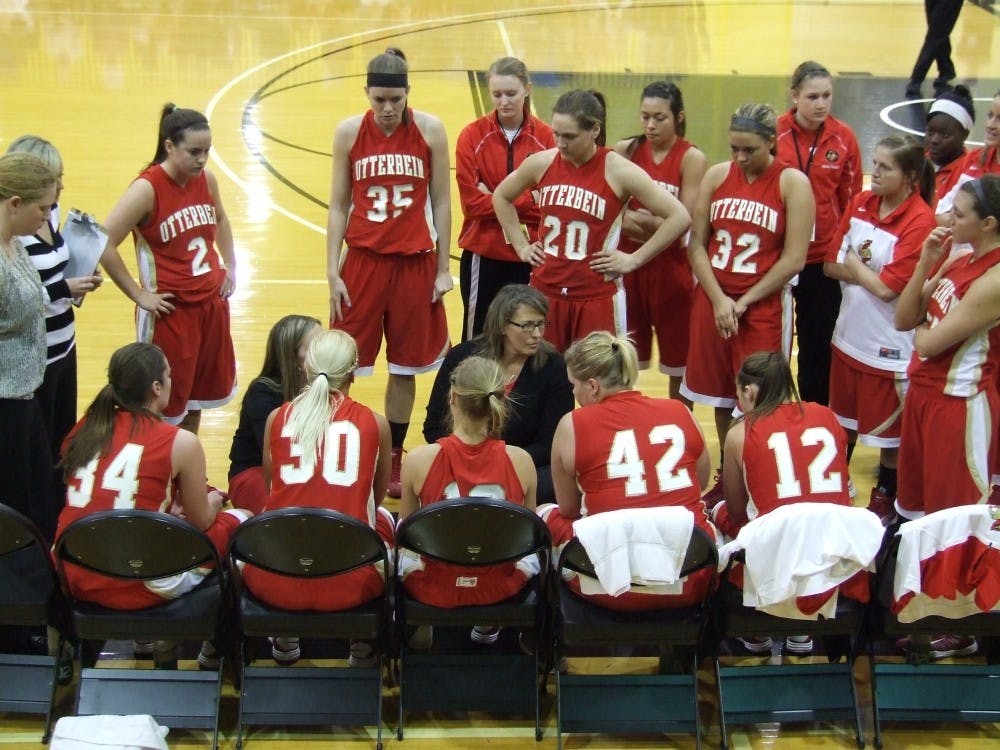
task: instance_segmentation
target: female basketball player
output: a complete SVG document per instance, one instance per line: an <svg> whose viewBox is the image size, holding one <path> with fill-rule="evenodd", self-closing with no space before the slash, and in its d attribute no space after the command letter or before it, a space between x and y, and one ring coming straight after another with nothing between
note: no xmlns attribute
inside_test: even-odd
<svg viewBox="0 0 1000 750"><path fill-rule="evenodd" d="M775 158L776 134L775 113L767 104L744 104L732 116L728 135L733 160L714 165L706 173L699 190L688 253L698 283L693 301L688 363L680 393L691 400L714 406L719 442L722 446L736 401L735 376L746 357L759 350L790 351L790 329L788 283L804 267L816 207L809 181L801 172Z"/></svg>
<svg viewBox="0 0 1000 750"><path fill-rule="evenodd" d="M961 173L955 180L949 192L940 198L935 209L939 225L949 226L952 219L950 212L957 192L965 182L990 174L1000 174L1000 112L1000 91L998 91L992 100L987 113L984 135L984 145L967 153L960 168Z"/></svg>
<svg viewBox="0 0 1000 750"><path fill-rule="evenodd" d="M505 236L493 211L492 194L497 185L529 155L552 148L554 144L551 128L532 114L530 104L531 83L526 65L515 57L504 57L495 61L487 70L487 86L495 109L466 126L459 135L456 147L456 176L464 218L458 241L462 251L460 265L460 285L464 309L462 340L467 341L482 332L487 309L499 290L507 284L528 284L531 267L522 262ZM515 202L519 222L533 242L537 239L539 215L538 208L531 193L526 190Z"/></svg>
<svg viewBox="0 0 1000 750"><path fill-rule="evenodd" d="M677 240L649 263L624 277L628 330L637 350L641 369L649 368L654 335L659 353L659 369L670 377L670 396L678 397L687 354L691 298L693 293L693 278L683 240ZM672 195L678 197L688 212L693 213L698 188L707 166L705 155L685 139L686 123L682 93L675 84L659 81L644 87L640 102L640 120L643 130L640 135L619 142L614 150L642 168ZM650 237L662 222L633 198L626 209L619 248L631 253Z"/></svg>
<svg viewBox="0 0 1000 750"><path fill-rule="evenodd" d="M536 474L533 460L524 449L505 444L500 438L508 413L505 388L508 378L496 362L485 357L469 356L452 371L449 400L453 431L433 444L416 448L408 454L403 465L403 493L399 518L405 518L420 508L442 500L465 497L499 498L535 510ZM488 568L479 568L471 575L462 568L430 560L407 560L403 569L403 584L414 597L428 604L445 607L492 604L514 595L538 572L537 562L530 566L527 560ZM499 628L495 626L475 626L471 635L473 642L489 644L498 640Z"/></svg>
<svg viewBox="0 0 1000 750"><path fill-rule="evenodd" d="M221 407L234 398L236 377L235 357L230 331L229 299L236 287L236 262L231 227L221 201L217 180L205 166L212 143L208 121L201 113L168 103L162 109L156 150L152 161L130 186L105 220L109 240L100 262L116 285L138 306L138 339L159 345L174 369L171 400L162 413L167 420L197 433L202 409ZM117 248L131 231L135 237L141 284L135 283ZM218 262L221 253L225 268Z"/></svg>
<svg viewBox="0 0 1000 750"><path fill-rule="evenodd" d="M912 351L912 335L896 330L893 321L897 299L914 272L924 239L936 224L930 206L934 191L933 169L920 144L912 137L895 135L882 139L876 146L873 160L872 189L858 195L852 202L841 226L843 238L836 254L831 253L825 266L827 274L842 283L843 297L833 337L833 358L830 382L830 406L849 433L849 456L856 441L880 448L879 473L868 507L883 519L891 515L895 495L902 406L906 385L906 370Z"/></svg>
<svg viewBox="0 0 1000 750"><path fill-rule="evenodd" d="M539 513L549 526L554 546L559 547L573 538L573 520L623 508L687 507L694 515L694 523L715 538L715 530L710 522L700 493L710 474L710 457L701 429L686 406L678 400L650 398L633 389L638 376L638 358L631 342L605 331L597 331L574 343L566 353L567 369L580 408L562 417L554 437L552 468L558 506L540 506ZM689 578L681 595L667 597L630 591L616 597L600 593L591 597L599 605L621 610L641 610L683 605L701 599L713 571L700 571Z"/></svg>
<svg viewBox="0 0 1000 750"><path fill-rule="evenodd" d="M605 107L601 96L589 91L576 90L561 94L554 107L552 123L557 147L531 156L499 185L493 195L495 214L521 260L532 265L531 284L550 299L549 321L544 335L561 353L573 340L595 330L625 331L624 302L619 275L635 271L680 236L689 225L689 215L677 198L657 186L644 171L605 146ZM630 198L636 197L651 213L664 221L649 238L630 255L616 250L622 213ZM515 202L527 189L537 193L541 217L539 241L532 242L521 232Z"/></svg>
<svg viewBox="0 0 1000 750"><path fill-rule="evenodd" d="M390 497L400 496L399 473L403 447L415 397L415 374L438 368L448 346L448 333L442 296L454 286L448 266L451 218L449 158L444 125L434 116L408 108L408 65L401 51L393 48L369 61L365 91L371 108L367 113L346 119L335 128L333 150L333 172L327 234L327 270L330 293L330 325L352 334L359 348L358 374L372 374L384 331L389 374L384 407L392 433L392 474L388 488ZM346 243L348 253L341 264L341 247Z"/></svg>
<svg viewBox="0 0 1000 750"><path fill-rule="evenodd" d="M314 336L308 346L304 364L307 386L303 392L271 414L266 423L263 473L270 490L264 511L290 507L319 507L340 511L372 526L391 549L394 539L392 515L380 507L389 477L391 464L389 427L384 417L350 398L349 392L358 366L358 349L353 339L341 330L329 330ZM382 593L386 572L370 566L327 580L287 578L248 565L243 574L245 583L254 595L271 604L289 610L333 611L355 607ZM280 663L292 663L300 657L298 638L275 638L271 653ZM371 645L358 642L351 645L352 664L366 663L371 657Z"/></svg>
<svg viewBox="0 0 1000 750"><path fill-rule="evenodd" d="M961 174L967 152L964 145L975 121L975 110L974 101L968 87L958 85L936 97L930 108L927 118L924 141L927 153L935 168L935 204L951 191Z"/></svg>
<svg viewBox="0 0 1000 750"><path fill-rule="evenodd" d="M828 70L817 62L807 61L799 65L792 74L790 89L793 107L777 119L777 158L799 168L809 178L816 204L815 228L810 242L805 265L793 290L798 353L797 382L803 400L827 404L829 399L830 343L840 303L840 285L823 274L823 263L831 245L835 244L840 221L851 198L863 188L860 152L855 135L849 126L831 115L833 96L832 78Z"/></svg>

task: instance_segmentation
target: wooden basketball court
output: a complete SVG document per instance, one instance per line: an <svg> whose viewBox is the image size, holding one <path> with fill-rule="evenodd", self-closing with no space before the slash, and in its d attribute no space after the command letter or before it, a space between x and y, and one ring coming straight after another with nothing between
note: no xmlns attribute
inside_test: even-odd
<svg viewBox="0 0 1000 750"><path fill-rule="evenodd" d="M390 45L404 48L411 65L411 105L443 119L452 149L461 128L489 107L480 76L492 60L508 54L522 58L533 73L535 111L546 120L559 92L586 86L604 91L609 101L609 142L638 131L638 95L645 84L664 77L677 81L685 95L689 137L715 162L727 159L726 128L730 112L745 101L767 101L780 112L788 106L787 79L798 62L815 58L835 73L835 114L856 129L867 170L874 141L898 128L921 132L924 108L903 98L903 88L925 30L921 0L625 0L617 1L515 0L500 5L472 0L342 0L333 3L316 0L173 0L9 0L0 5L0 52L4 73L0 149L22 133L34 133L52 141L62 153L66 172L62 204L103 218L154 152L159 109L166 100L206 112L213 127L213 162L236 239L238 270L232 311L241 385L248 384L260 368L265 337L272 324L287 313L329 318L325 263L325 232L333 129L338 120L366 109L363 87L366 61ZM133 307L109 280L77 313L81 413L104 381L111 351L134 338ZM1000 86L994 67L1000 52L992 1L967 2L952 38L959 79L970 83L981 111ZM429 716L410 720L407 747L535 747L529 720ZM736 730L734 748L848 748L854 743L846 727L769 725ZM886 731L887 747L979 749L1000 739L997 725ZM208 453L210 482L225 488L230 444L239 409L239 397L229 407L204 414L200 435ZM688 738L616 738L579 736L568 739L567 748L694 747ZM258 731L248 740L262 748L330 746L330 736L318 733ZM0 715L0 746L36 747L41 722ZM374 377L358 380L351 394L381 412L386 368L380 360ZM870 489L877 453L860 447L851 466L862 502ZM420 376L408 445L417 445L432 376ZM461 305L457 287L446 299L452 340L460 339ZM335 734L334 747L363 748L374 743L361 732ZM169 737L172 747L205 747L204 735L178 732ZM666 378L648 371L639 386L648 393L666 395ZM699 408L697 413L714 445L712 411ZM462 211L452 188L453 233L457 233ZM541 747L555 747L554 712ZM457 277L459 249L452 244L452 270ZM135 267L130 240L121 253ZM982 138L982 115L972 138Z"/></svg>

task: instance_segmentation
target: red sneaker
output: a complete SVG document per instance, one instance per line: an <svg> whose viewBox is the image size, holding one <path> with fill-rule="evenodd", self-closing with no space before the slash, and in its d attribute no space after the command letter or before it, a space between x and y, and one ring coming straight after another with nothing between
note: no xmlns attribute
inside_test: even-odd
<svg viewBox="0 0 1000 750"><path fill-rule="evenodd" d="M400 477L402 456L405 451L402 447L392 447L391 472L387 490L387 495L392 498L401 498L401 479Z"/></svg>
<svg viewBox="0 0 1000 750"><path fill-rule="evenodd" d="M703 495L702 498L707 508L711 510L720 502L724 500L724 494L722 482L722 471L720 467L715 476L714 483Z"/></svg>
<svg viewBox="0 0 1000 750"><path fill-rule="evenodd" d="M883 522L895 514L894 501L881 487L873 487L867 509L877 515Z"/></svg>
<svg viewBox="0 0 1000 750"><path fill-rule="evenodd" d="M978 649L978 644L975 638L970 636L942 635L932 639L930 645L930 659L938 659L969 656L975 654Z"/></svg>

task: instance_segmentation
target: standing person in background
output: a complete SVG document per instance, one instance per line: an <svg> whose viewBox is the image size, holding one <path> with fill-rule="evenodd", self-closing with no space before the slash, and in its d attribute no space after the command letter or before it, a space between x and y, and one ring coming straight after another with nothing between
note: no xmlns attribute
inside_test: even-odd
<svg viewBox="0 0 1000 750"><path fill-rule="evenodd" d="M493 210L492 194L501 181L529 155L555 147L551 127L530 113L531 83L526 65L515 57L504 57L495 61L487 70L487 84L495 109L466 126L459 135L456 147L456 178L464 217L458 241L462 249L459 278L464 310L462 341L468 341L482 332L487 310L499 290L507 284L528 284L531 267L520 259L505 236ZM519 222L526 230L530 241L537 241L539 212L532 193L526 190L515 201Z"/></svg>
<svg viewBox="0 0 1000 750"><path fill-rule="evenodd" d="M971 93L967 87L959 85L937 97L930 107L926 125L924 143L928 157L935 167L935 198L931 208L936 208L937 203L950 192L961 176L966 154L965 142L969 135L975 121L975 107Z"/></svg>
<svg viewBox="0 0 1000 750"><path fill-rule="evenodd" d="M137 305L138 340L159 345L173 368L171 399L162 412L167 421L197 433L202 409L220 407L232 400L236 391L236 361L230 330L229 298L236 289L236 262L233 237L215 176L206 167L212 140L208 122L203 114L168 103L162 108L155 154L149 166L135 179L104 221L109 238L100 263L117 286ZM136 283L117 249L129 232L134 233L141 285Z"/></svg>
<svg viewBox="0 0 1000 750"><path fill-rule="evenodd" d="M826 68L813 60L800 63L792 74L790 90L794 106L777 119L777 158L799 169L809 178L816 205L815 224L804 266L792 291L795 303L795 325L797 336L797 387L803 400L825 404L829 403L829 381L832 335L840 305L840 285L823 273L823 262L838 236L838 227L852 197L861 190L863 177L860 152L856 137L849 126L831 115L833 96L832 77Z"/></svg>
<svg viewBox="0 0 1000 750"><path fill-rule="evenodd" d="M730 423L733 409L737 406L735 377L747 356L761 350L789 352L791 334L789 281L804 267L816 205L810 184L804 174L775 157L776 119L774 111L765 104L743 104L732 116L728 133L732 159L708 168L699 191L688 250L691 267L698 281L694 296L688 361L681 393L688 399L713 406L720 448Z"/></svg>
<svg viewBox="0 0 1000 750"><path fill-rule="evenodd" d="M561 95L554 106L552 124L557 147L531 156L499 185L492 198L497 218L521 259L532 266L531 285L549 298L549 324L544 334L560 353L573 341L595 330L625 331L624 293L619 276L639 268L684 233L691 219L681 202L655 184L643 170L606 147L606 111L603 96L592 91L574 90ZM626 203L634 197L663 222L642 246L629 255L617 250L621 219ZM540 238L532 243L521 231L514 202L527 190L537 191L541 215Z"/></svg>
<svg viewBox="0 0 1000 750"><path fill-rule="evenodd" d="M474 355L496 361L506 376L504 392L508 412L501 436L508 445L523 448L531 457L537 470L538 502L551 502L554 498L550 467L552 438L561 416L573 409L573 398L564 360L543 337L549 308L547 299L537 290L524 284L512 284L501 288L487 311L483 333L471 341L458 344L449 352L436 376L427 406L423 432L428 443L433 443L451 433L449 401L454 370L467 358Z"/></svg>
<svg viewBox="0 0 1000 750"><path fill-rule="evenodd" d="M272 327L267 339L264 362L260 373L249 385L242 401L238 426L234 435L230 452L229 495L235 506L247 508L256 513L261 512L267 499L267 492L262 469L265 449L264 435L266 422L271 413L283 403L292 401L306 384L304 362L307 348L312 338L322 330L320 320L301 315L287 315Z"/></svg>
<svg viewBox="0 0 1000 750"><path fill-rule="evenodd" d="M860 193L852 202L841 226L843 238L838 251L832 252L825 267L827 275L842 282L843 295L833 339L833 360L830 379L830 406L848 433L848 461L857 441L880 448L879 473L867 508L884 519L891 515L897 487L897 462L904 396L908 384L906 373L912 352L912 335L897 330L893 322L898 298L914 273L924 240L936 224L929 202L933 200L933 169L920 144L912 137L895 135L882 139L876 146L873 159L872 190Z"/></svg>
<svg viewBox="0 0 1000 750"><path fill-rule="evenodd" d="M956 78L956 71L951 56L952 49L950 41L950 35L956 25L964 0L924 0L924 5L927 30L905 90L906 98L919 98L921 86L929 71L932 63L936 63L938 75L934 80L933 85L935 97L951 87L951 81Z"/></svg>
<svg viewBox="0 0 1000 750"><path fill-rule="evenodd" d="M49 540L53 539L62 498L53 489L53 465L47 431L35 391L43 382L47 352L45 332L43 286L19 237L36 233L49 218L57 193L57 176L34 154L12 153L0 157L0 501L29 517Z"/></svg>
<svg viewBox="0 0 1000 750"><path fill-rule="evenodd" d="M438 368L448 348L448 332L442 296L453 288L448 251L451 224L449 157L445 130L439 118L408 108L408 65L401 51L392 48L369 61L365 91L371 110L340 122L334 133L332 186L327 231L327 272L330 291L330 326L349 332L357 342L359 353L358 375L372 374L384 332L389 375L385 395L385 412L392 433L392 472L387 494L398 499L401 491L399 475L404 443L415 399L415 374ZM341 249L346 242L347 253L341 264Z"/></svg>
<svg viewBox="0 0 1000 750"><path fill-rule="evenodd" d="M672 398L678 398L687 355L690 312L694 284L684 239L678 239L649 263L624 277L628 330L637 350L641 370L650 367L654 334L660 361L659 370L669 376L669 391ZM707 167L706 156L684 138L687 123L681 90L674 84L660 80L644 87L640 101L640 118L643 134L618 142L615 151L644 169L654 181L680 200L689 214L693 213L699 185ZM635 250L652 235L662 222L633 197L625 212L619 249L629 253Z"/></svg>
<svg viewBox="0 0 1000 750"><path fill-rule="evenodd" d="M33 234L19 238L38 272L44 288L47 359L43 382L36 392L49 437L52 458L58 462L63 439L77 422L77 358L73 306L73 299L82 297L99 286L104 279L98 274L66 279L63 272L69 261L69 252L59 231L60 217L58 202L62 189L63 164L59 153L50 142L34 135L24 135L11 142L7 153L26 152L38 156L57 177L55 198L49 219Z"/></svg>

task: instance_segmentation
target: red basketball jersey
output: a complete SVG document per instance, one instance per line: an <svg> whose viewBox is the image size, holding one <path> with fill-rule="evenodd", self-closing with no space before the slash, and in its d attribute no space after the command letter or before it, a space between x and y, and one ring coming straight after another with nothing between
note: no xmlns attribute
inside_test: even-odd
<svg viewBox="0 0 1000 750"><path fill-rule="evenodd" d="M531 284L548 296L575 299L611 298L616 292L616 285L590 269L588 264L592 256L606 249L615 249L618 244L624 203L615 193L605 179L605 163L610 149L599 146L594 156L580 167L576 167L557 153L536 187L540 213L539 236L546 254L544 264L531 272Z"/></svg>
<svg viewBox="0 0 1000 750"><path fill-rule="evenodd" d="M682 160L692 144L679 136L660 163L656 163L653 157L652 148L647 140L643 139L629 158L642 169L660 186L679 200L682 180ZM689 265L684 247L683 235L651 260L644 268L651 268L678 263ZM623 232L619 244L619 249L625 252L633 252L643 244L628 237ZM645 207L636 199L632 198L627 205L630 210L638 210Z"/></svg>
<svg viewBox="0 0 1000 750"><path fill-rule="evenodd" d="M623 391L610 396L599 403L578 408L572 414L575 437L575 461L578 484L583 494L582 507L586 515L626 508L642 508L676 505L690 508L698 525L710 530L697 476L696 465L704 447L704 441L689 410L680 401L648 397L636 391Z"/></svg>
<svg viewBox="0 0 1000 750"><path fill-rule="evenodd" d="M781 404L773 413L746 422L742 465L749 498L746 515L751 520L784 505L801 502L829 502L851 506L847 487L848 471L846 456L846 435L830 408L811 402L801 402L801 411L799 404Z"/></svg>
<svg viewBox="0 0 1000 750"><path fill-rule="evenodd" d="M429 194L431 174L431 150L413 119L413 110L407 109L404 120L391 135L386 135L375 122L373 111L367 112L363 118L356 138L348 153L351 173L352 201L345 239L347 246L382 254L416 254L435 249L437 240Z"/></svg>
<svg viewBox="0 0 1000 750"><path fill-rule="evenodd" d="M978 331L934 357L923 358L914 350L907 373L913 383L930 386L949 396L964 398L976 395L987 387L995 387L1000 352L991 347L990 331L995 325ZM948 311L959 305L972 283L990 268L1000 262L1000 248L995 248L977 259L970 254L954 262L945 272L928 302L927 319L931 329L939 324Z"/></svg>
<svg viewBox="0 0 1000 750"><path fill-rule="evenodd" d="M420 493L420 499L422 507L440 500L462 497L479 497L505 499L519 505L524 503L523 486L507 453L505 441L488 439L477 445L466 444L452 434L436 441L441 449L429 469Z"/></svg>
<svg viewBox="0 0 1000 750"><path fill-rule="evenodd" d="M190 303L199 302L219 292L225 276L215 249L216 209L204 172L188 180L183 186L175 182L159 164L142 171L138 178L148 181L154 189L154 207L146 223L135 228L134 234L140 278L144 289L158 293L174 292L174 302Z"/></svg>
<svg viewBox="0 0 1000 750"><path fill-rule="evenodd" d="M375 504L372 488L379 447L379 428L373 413L369 408L345 396L333 415L325 434L321 456L304 456L301 447L292 440L289 419L292 403L281 406L272 423L269 444L272 470L271 491L264 510L291 507L316 507L332 509L349 515L374 527L375 523Z"/></svg>
<svg viewBox="0 0 1000 750"><path fill-rule="evenodd" d="M731 297L738 297L756 284L781 256L784 246L786 220L784 201L781 195L780 181L783 170L791 168L775 158L769 167L752 182L748 182L743 172L734 161L730 166L729 173L712 195L710 206L710 235L707 239L707 252L716 277L723 291Z"/></svg>

